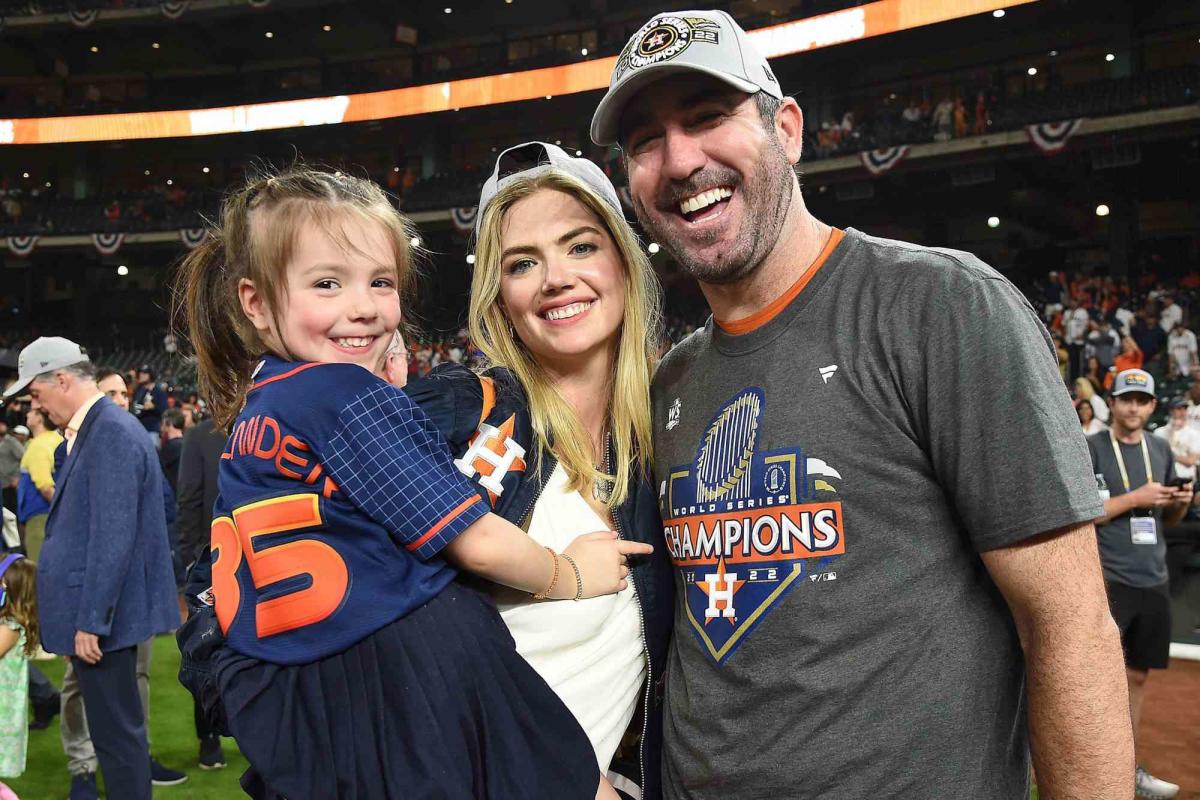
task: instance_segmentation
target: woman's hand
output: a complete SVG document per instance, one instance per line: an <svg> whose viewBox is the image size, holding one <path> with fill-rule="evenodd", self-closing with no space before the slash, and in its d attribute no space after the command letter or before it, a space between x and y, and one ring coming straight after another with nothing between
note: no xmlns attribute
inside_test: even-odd
<svg viewBox="0 0 1200 800"><path fill-rule="evenodd" d="M582 598L589 598L618 592L626 588L629 572L628 555L645 555L654 552L651 545L619 539L617 533L610 531L600 531L583 535L575 539L563 553L575 560L582 582ZM565 568L558 578L554 593L555 598L573 598L577 595L573 571L565 564Z"/></svg>

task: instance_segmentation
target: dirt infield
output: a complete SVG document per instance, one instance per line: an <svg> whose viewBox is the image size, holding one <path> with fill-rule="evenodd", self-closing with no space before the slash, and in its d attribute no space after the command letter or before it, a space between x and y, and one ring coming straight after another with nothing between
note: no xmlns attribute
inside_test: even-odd
<svg viewBox="0 0 1200 800"><path fill-rule="evenodd" d="M1137 742L1139 761L1155 776L1179 784L1181 800L1200 800L1200 662L1172 658L1168 670L1152 672L1148 683L1141 729Z"/></svg>

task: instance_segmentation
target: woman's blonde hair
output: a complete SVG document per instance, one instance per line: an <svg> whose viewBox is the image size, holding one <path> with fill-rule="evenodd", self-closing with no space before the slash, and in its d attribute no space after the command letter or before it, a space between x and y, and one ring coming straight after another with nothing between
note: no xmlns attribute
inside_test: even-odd
<svg viewBox="0 0 1200 800"><path fill-rule="evenodd" d="M511 178L482 211L469 304L469 330L474 344L482 351L491 366L503 367L512 372L527 394L538 451L549 450L565 468L570 488L588 496L598 481L612 481L613 488L605 503L611 510L624 501L634 470L648 470L652 458L649 390L661 328L661 287L635 233L620 213L583 182L562 169L551 168L531 175ZM502 226L506 213L515 203L541 190L555 190L570 195L600 219L615 244L624 266L624 312L616 349L615 370L609 385L608 424L615 456L611 474L598 469L590 440L575 412L557 390L551 378L516 335L500 301L502 273Z"/></svg>
<svg viewBox="0 0 1200 800"><path fill-rule="evenodd" d="M1080 377L1076 379L1075 384L1077 397L1081 399L1090 401L1095 393L1092 383L1085 377Z"/></svg>
<svg viewBox="0 0 1200 800"><path fill-rule="evenodd" d="M244 186L230 193L222 204L219 223L211 228L207 239L183 260L176 280L173 315L180 332L189 338L197 356L199 386L219 426L227 427L240 411L255 362L267 349L241 307L237 291L240 279L247 278L269 299L268 307L277 324L285 296L286 272L302 224L316 224L343 246L350 247L340 224L347 214L379 225L386 235L395 259L397 287L404 312L414 293L415 277L411 240L415 231L410 222L392 206L384 192L369 180L299 165L276 173L266 172L249 176Z"/></svg>

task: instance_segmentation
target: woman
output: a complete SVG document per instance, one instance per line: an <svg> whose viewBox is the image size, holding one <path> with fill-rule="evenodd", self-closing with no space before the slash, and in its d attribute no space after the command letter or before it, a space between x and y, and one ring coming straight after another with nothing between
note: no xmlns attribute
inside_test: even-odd
<svg viewBox="0 0 1200 800"><path fill-rule="evenodd" d="M1104 376L1104 391L1110 390L1117 374L1129 369L1142 369L1144 358L1143 352L1131 336L1127 335L1121 339L1121 351L1114 359L1114 367Z"/></svg>
<svg viewBox="0 0 1200 800"><path fill-rule="evenodd" d="M1092 386L1094 392L1102 392L1104 389L1105 373L1099 360L1096 356L1088 356L1086 364L1086 371L1084 375Z"/></svg>
<svg viewBox="0 0 1200 800"><path fill-rule="evenodd" d="M1108 423L1110 411L1104 401L1096 391L1089 380L1085 377L1080 377L1075 381L1076 399L1090 404L1097 419L1104 424Z"/></svg>
<svg viewBox="0 0 1200 800"><path fill-rule="evenodd" d="M1075 404L1078 417L1085 435L1089 436L1107 429L1105 425L1096 418L1094 410L1090 402L1082 400L1078 400Z"/></svg>
<svg viewBox="0 0 1200 800"><path fill-rule="evenodd" d="M599 602L539 603L496 588L493 594L520 651L573 711L594 745L598 762L618 790L636 783L643 798L658 797L661 730L661 682L672 617L673 585L649 472L651 454L649 385L660 337L660 290L650 264L623 215L616 190L597 166L549 144L532 143L505 150L482 193L469 314L471 339L486 357L498 404L505 403L512 413L527 469L514 475L519 520L540 544L559 547L599 523L633 539L657 545L654 555L633 562L630 589ZM636 718L633 753L619 753L619 745Z"/></svg>

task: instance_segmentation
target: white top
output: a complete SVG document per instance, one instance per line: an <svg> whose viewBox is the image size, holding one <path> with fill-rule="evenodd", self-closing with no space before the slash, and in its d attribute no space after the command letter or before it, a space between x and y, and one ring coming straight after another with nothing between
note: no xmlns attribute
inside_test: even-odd
<svg viewBox="0 0 1200 800"><path fill-rule="evenodd" d="M1065 332L1064 338L1067 344L1083 344L1090 318L1086 309L1082 308L1076 308L1067 312L1064 320Z"/></svg>
<svg viewBox="0 0 1200 800"><path fill-rule="evenodd" d="M1082 427L1084 434L1088 436L1107 430L1107 426L1102 423L1094 417L1087 425L1083 425Z"/></svg>
<svg viewBox="0 0 1200 800"><path fill-rule="evenodd" d="M1160 325L1165 332L1170 333L1176 324L1182 319L1183 313L1181 307L1172 302L1163 309L1160 315Z"/></svg>
<svg viewBox="0 0 1200 800"><path fill-rule="evenodd" d="M1196 334L1188 329L1184 329L1180 334L1172 332L1168 339L1168 350L1177 363L1183 367L1186 375L1186 370L1196 359L1198 350Z"/></svg>
<svg viewBox="0 0 1200 800"><path fill-rule="evenodd" d="M1200 454L1200 432L1186 424L1177 429L1170 422L1154 430L1155 434L1167 440L1175 457ZM1196 478L1196 466L1186 466L1175 460L1175 473L1177 477L1186 478Z"/></svg>
<svg viewBox="0 0 1200 800"><path fill-rule="evenodd" d="M516 648L564 702L582 726L593 745L601 773L606 771L633 717L646 674L640 614L631 577L628 588L618 594L578 601L534 601L527 595L498 587L494 594L498 608L515 641ZM561 553L581 534L611 529L577 492L568 490L566 472L557 464L535 506L528 533L538 543ZM560 561L559 581L575 582L569 565Z"/></svg>
<svg viewBox="0 0 1200 800"><path fill-rule="evenodd" d="M1108 406L1098 393L1093 395L1089 402L1092 406L1094 414L1094 418L1099 420L1104 424L1108 423L1110 416L1110 411Z"/></svg>

